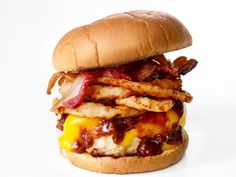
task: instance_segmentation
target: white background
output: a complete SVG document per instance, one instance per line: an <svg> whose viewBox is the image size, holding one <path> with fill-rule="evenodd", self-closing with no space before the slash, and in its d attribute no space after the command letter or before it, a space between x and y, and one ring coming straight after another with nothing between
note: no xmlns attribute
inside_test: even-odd
<svg viewBox="0 0 236 177"><path fill-rule="evenodd" d="M155 172L146 173L147 176L193 176L235 176L236 158L236 83L235 79L236 73L236 47L235 43L236 39L235 33L236 29L236 15L234 1L174 0L126 0L72 1L60 0L54 1L14 0L0 0L0 124L0 177L35 177L86 176L103 176L103 175L78 169L73 166L59 154L55 134L55 116L49 110L53 96L47 96L45 92L49 77L55 72L51 64L51 58L54 47L60 38L70 29L88 23L105 16L118 12L140 9L157 10L167 12L179 18L189 30L193 38L193 47L167 54L168 59L183 55L197 59L199 63L196 69L184 77L184 89L188 90L194 97L194 101L188 105L188 121L186 127L190 137L190 142L187 152L181 162L167 169Z"/></svg>

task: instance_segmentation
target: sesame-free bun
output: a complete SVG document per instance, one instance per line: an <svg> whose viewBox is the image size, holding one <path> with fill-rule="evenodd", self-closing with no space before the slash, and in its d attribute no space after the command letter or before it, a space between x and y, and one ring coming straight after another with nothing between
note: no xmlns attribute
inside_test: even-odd
<svg viewBox="0 0 236 177"><path fill-rule="evenodd" d="M53 65L57 71L72 72L77 72L80 70L119 65L146 58L152 56L187 47L192 44L192 38L185 26L176 18L166 13L153 11L132 11L117 14L106 17L93 23L76 28L69 32L60 40L55 49L53 55Z"/></svg>
<svg viewBox="0 0 236 177"><path fill-rule="evenodd" d="M109 157L94 157L87 153L79 154L70 152L65 154L65 155L69 160L71 163L80 168L86 169L92 171L103 173L123 174L134 173L138 173L159 170L165 168L171 165L176 163L180 160L184 153L188 145L188 137L187 133L183 130L183 136L184 138L183 143L179 145L173 149L165 151L161 154L160 155L143 157L133 156L121 157L117 158Z"/></svg>

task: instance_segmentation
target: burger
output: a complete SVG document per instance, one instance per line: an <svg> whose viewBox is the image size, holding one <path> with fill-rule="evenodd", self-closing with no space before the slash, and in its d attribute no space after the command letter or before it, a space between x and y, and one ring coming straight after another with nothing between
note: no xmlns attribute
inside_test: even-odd
<svg viewBox="0 0 236 177"><path fill-rule="evenodd" d="M172 60L165 58L165 53L188 47L192 44L192 38L185 26L176 18L166 13L151 11L130 11L109 16L87 25L78 27L65 34L56 46L53 55L53 64L57 72L53 74L48 84L47 93L50 94L53 87L57 83L60 97L54 99L51 111L55 113L58 118L56 127L59 131L58 143L62 153L71 163L80 168L102 173L111 173L120 174L146 172L162 169L178 162L184 154L188 144L188 135L183 128L186 121L186 110L185 103L192 102L192 96L186 91L182 89L182 81L181 76L191 71L197 64L196 60L181 56Z"/></svg>

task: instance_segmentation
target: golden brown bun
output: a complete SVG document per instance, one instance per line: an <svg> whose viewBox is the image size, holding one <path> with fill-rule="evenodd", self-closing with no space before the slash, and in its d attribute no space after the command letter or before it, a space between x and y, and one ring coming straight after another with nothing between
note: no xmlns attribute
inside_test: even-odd
<svg viewBox="0 0 236 177"><path fill-rule="evenodd" d="M182 23L174 17L165 13L153 11L132 11L123 13L112 15L87 25L76 28L69 32L60 40L55 49L53 55L53 64L56 70L68 72L66 71L76 72L80 70L119 65L146 58L152 56L187 47L192 44L192 38L188 31Z"/></svg>
<svg viewBox="0 0 236 177"><path fill-rule="evenodd" d="M183 143L173 149L166 151L159 155L154 156L140 157L135 156L125 157L114 158L110 157L94 157L89 154L85 153L83 154L71 153L67 153L67 157L71 163L80 168L86 169L92 171L103 173L125 174L132 173L137 173L144 172L153 171L165 168L171 165L176 163L180 160L184 153L188 145L188 136L187 134L183 129L184 139Z"/></svg>

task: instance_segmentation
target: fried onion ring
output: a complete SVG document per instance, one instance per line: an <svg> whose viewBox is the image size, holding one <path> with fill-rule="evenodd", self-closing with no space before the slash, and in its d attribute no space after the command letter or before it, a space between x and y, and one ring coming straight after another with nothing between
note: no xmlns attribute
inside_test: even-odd
<svg viewBox="0 0 236 177"><path fill-rule="evenodd" d="M139 110L125 106L117 106L113 107L109 106L104 106L103 104L97 103L88 102L84 102L78 107L73 109L62 107L61 106L58 110L58 113L64 113L76 115L81 117L90 118L104 118L109 119L115 116L122 118L123 117L127 117L136 116L141 114L145 112L140 110Z"/></svg>
<svg viewBox="0 0 236 177"><path fill-rule="evenodd" d="M192 97L188 92L184 91L179 91L171 89L165 89L158 86L143 82L135 82L122 79L117 79L105 77L100 77L96 80L101 83L110 85L115 86L121 87L132 90L142 95L147 95L152 96L158 98L172 98L183 102L187 102L188 103L192 101Z"/></svg>
<svg viewBox="0 0 236 177"><path fill-rule="evenodd" d="M174 104L174 102L170 99L158 100L154 100L147 97L140 97L133 96L129 97L121 99L116 99L116 104L121 105L122 105L134 108L140 110L144 110L156 112L166 112L172 108Z"/></svg>

